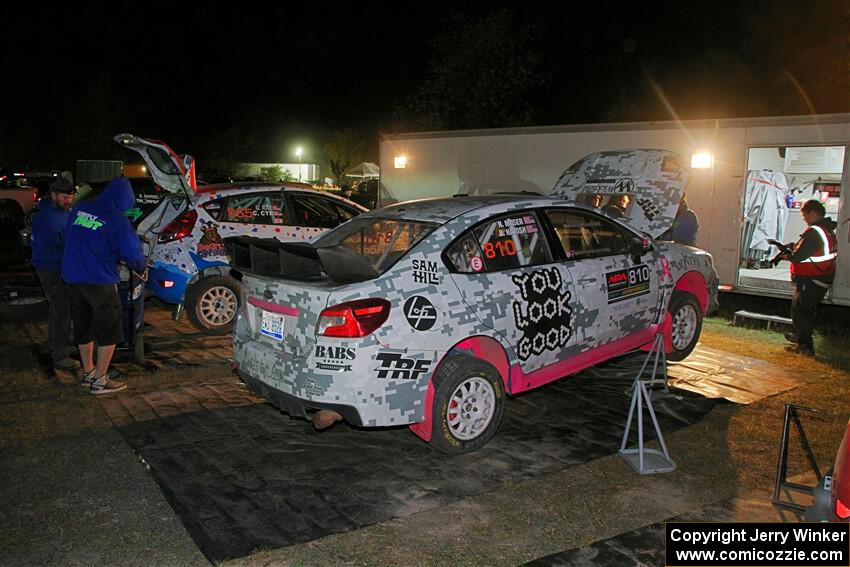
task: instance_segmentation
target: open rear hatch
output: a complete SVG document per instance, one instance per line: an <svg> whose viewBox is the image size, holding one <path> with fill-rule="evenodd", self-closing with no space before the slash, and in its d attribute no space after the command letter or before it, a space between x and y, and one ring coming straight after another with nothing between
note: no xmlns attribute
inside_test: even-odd
<svg viewBox="0 0 850 567"><path fill-rule="evenodd" d="M616 195L628 195L630 199L622 221L638 231L657 238L671 228L687 184L689 173L684 157L672 151L652 149L598 152L588 155L569 167L555 184L550 196L563 198L577 204L588 205L593 203L594 196L602 196L602 204Z"/></svg>
<svg viewBox="0 0 850 567"><path fill-rule="evenodd" d="M154 182L169 194L164 197L156 208L139 221L135 232L155 245L164 228L186 210L191 203L196 187L194 158L188 155L178 155L164 142L142 138L128 133L114 135L114 140L119 144L138 153L143 159Z"/></svg>
<svg viewBox="0 0 850 567"><path fill-rule="evenodd" d="M150 174L156 183L165 190L172 193L179 193L188 196L196 190L195 167L194 158L189 155L178 155L164 142L142 138L128 133L114 135L114 140L119 144L138 153L144 160Z"/></svg>

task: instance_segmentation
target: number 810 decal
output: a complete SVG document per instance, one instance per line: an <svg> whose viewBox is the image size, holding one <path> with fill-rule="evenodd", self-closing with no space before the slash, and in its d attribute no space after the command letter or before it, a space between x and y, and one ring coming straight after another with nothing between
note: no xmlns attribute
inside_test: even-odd
<svg viewBox="0 0 850 567"><path fill-rule="evenodd" d="M499 240L494 243L488 242L484 244L483 249L485 257L489 259L494 259L497 255L501 257L510 256L516 256L516 248L514 242L511 240Z"/></svg>
<svg viewBox="0 0 850 567"><path fill-rule="evenodd" d="M644 264L624 269L606 273L606 279L609 304L649 293L650 289L650 270L648 266Z"/></svg>

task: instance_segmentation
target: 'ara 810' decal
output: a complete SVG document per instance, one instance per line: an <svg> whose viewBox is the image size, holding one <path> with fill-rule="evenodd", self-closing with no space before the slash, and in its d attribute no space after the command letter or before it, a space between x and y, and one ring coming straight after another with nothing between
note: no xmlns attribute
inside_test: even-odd
<svg viewBox="0 0 850 567"><path fill-rule="evenodd" d="M556 267L512 276L513 283L518 286L521 296L525 303L517 301L512 304L516 326L524 333L518 343L518 355L521 360L527 360L532 354L539 355L546 351L554 351L565 347L572 334L571 325L572 308L568 304L571 298L570 290L562 290L562 275Z"/></svg>
<svg viewBox="0 0 850 567"><path fill-rule="evenodd" d="M608 304L617 302L641 295L649 293L650 289L650 270L647 265L643 264L623 269L606 273L606 279L608 298Z"/></svg>

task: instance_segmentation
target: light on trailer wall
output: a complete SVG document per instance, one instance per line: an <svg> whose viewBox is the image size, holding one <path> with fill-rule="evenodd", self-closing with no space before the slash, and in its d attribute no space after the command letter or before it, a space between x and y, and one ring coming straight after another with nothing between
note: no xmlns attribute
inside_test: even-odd
<svg viewBox="0 0 850 567"><path fill-rule="evenodd" d="M302 159L303 151L302 147L298 146L295 151L295 154L298 158L299 165L298 172L298 181L301 182L302 180L302 170L301 163Z"/></svg>
<svg viewBox="0 0 850 567"><path fill-rule="evenodd" d="M403 155L395 155L394 158L394 167L397 169L402 169L406 168L407 157Z"/></svg>
<svg viewBox="0 0 850 567"><path fill-rule="evenodd" d="M701 151L696 153L692 154L691 159L691 168L696 169L707 169L712 167L713 155L709 152Z"/></svg>

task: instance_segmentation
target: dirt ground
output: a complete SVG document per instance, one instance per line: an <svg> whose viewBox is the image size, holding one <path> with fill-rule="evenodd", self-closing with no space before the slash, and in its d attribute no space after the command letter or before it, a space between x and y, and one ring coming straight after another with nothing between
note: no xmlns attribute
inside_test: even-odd
<svg viewBox="0 0 850 567"><path fill-rule="evenodd" d="M784 403L795 403L820 409L819 415L804 418L805 427L822 468L830 466L850 412L850 358L847 337L832 335L818 339L819 360L786 354L781 333L730 327L724 319L709 319L704 327L702 343L713 348L762 359L798 370L803 386L747 406L719 405L701 422L666 436L668 448L678 467L674 473L639 477L616 454L527 481L493 487L492 491L435 509L299 545L273 550L262 550L226 565L515 565L556 552L580 546L696 510L708 504L728 499L769 498L773 485ZM77 388L45 373L38 363L31 332L21 323L0 322L4 340L0 346L0 476L6 480L0 488L0 564L72 565L208 565L147 470L116 431L102 404ZM228 375L227 364L187 368L165 368L155 373L131 370L126 377L138 389ZM791 474L803 472L806 468L798 450L792 461ZM757 519L780 519L770 510Z"/></svg>

